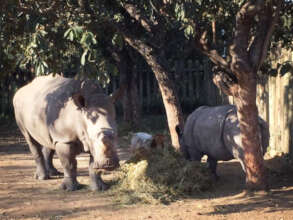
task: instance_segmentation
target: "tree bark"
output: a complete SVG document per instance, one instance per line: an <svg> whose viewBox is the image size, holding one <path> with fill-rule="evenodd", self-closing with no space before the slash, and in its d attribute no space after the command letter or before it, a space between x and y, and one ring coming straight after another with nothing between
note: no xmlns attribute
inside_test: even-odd
<svg viewBox="0 0 293 220"><path fill-rule="evenodd" d="M172 145L175 149L179 150L180 147L179 143L179 139L177 134L175 128L178 124L183 131L183 116L182 112L178 98L173 81L169 78L168 72L165 71L159 64L154 61L154 57L148 59L147 62L151 67L155 75L158 82L166 112L171 139Z"/></svg>
<svg viewBox="0 0 293 220"><path fill-rule="evenodd" d="M153 49L140 40L133 39L124 35L124 38L126 42L140 53L144 57L146 61L153 71L158 82L162 97L167 117L168 125L170 133L171 139L172 144L175 149L179 150L180 146L179 143L179 139L176 132L175 128L178 124L181 129L183 129L183 116L181 108L175 86L172 80L170 79L168 71L166 69L159 59L159 55L154 55Z"/></svg>
<svg viewBox="0 0 293 220"><path fill-rule="evenodd" d="M249 72L244 75L239 79L239 83L238 94L235 98L236 105L237 109L237 116L239 121L241 136L242 145L244 150L244 158L246 177L246 185L247 189L252 190L266 189L267 187L266 176L263 157L260 134L258 119L258 111L256 103L256 80L254 72Z"/></svg>

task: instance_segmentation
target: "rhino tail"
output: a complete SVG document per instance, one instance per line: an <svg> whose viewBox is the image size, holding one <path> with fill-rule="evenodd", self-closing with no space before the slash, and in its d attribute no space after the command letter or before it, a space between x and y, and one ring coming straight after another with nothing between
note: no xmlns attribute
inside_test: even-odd
<svg viewBox="0 0 293 220"><path fill-rule="evenodd" d="M182 137L183 133L179 126L180 125L176 125L175 129L178 136L180 139Z"/></svg>
<svg viewBox="0 0 293 220"><path fill-rule="evenodd" d="M185 159L187 160L191 160L191 157L189 152L186 146L180 146L180 151Z"/></svg>
<svg viewBox="0 0 293 220"><path fill-rule="evenodd" d="M190 160L191 158L191 157L188 150L186 145L182 142L184 141L179 141L180 143L180 151L185 159ZM183 134L182 130L180 128L178 124L175 128L177 134L180 140L182 138Z"/></svg>

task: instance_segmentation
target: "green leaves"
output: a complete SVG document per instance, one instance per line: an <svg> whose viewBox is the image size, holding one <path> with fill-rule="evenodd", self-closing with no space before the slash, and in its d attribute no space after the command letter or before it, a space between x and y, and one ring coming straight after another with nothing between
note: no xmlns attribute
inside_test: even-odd
<svg viewBox="0 0 293 220"><path fill-rule="evenodd" d="M29 64L34 67L36 76L37 75L43 75L48 73L49 72L49 68L47 63L46 60L48 57L49 46L49 42L46 39L46 35L48 34L45 30L44 26L38 23L37 23L35 27L35 31L31 36L30 40L25 48L24 54L25 55L21 57L20 62L20 67L25 68Z"/></svg>
<svg viewBox="0 0 293 220"><path fill-rule="evenodd" d="M37 76L47 74L48 72L48 66L46 62L44 61L39 60L35 66L36 66L36 74Z"/></svg>
<svg viewBox="0 0 293 220"><path fill-rule="evenodd" d="M77 43L83 48L83 52L80 59L80 62L82 66L85 66L87 61L91 62L95 62L95 60L91 60L92 57L95 57L96 53L96 52L93 47L97 44L97 41L95 35L91 32L86 30L84 27L80 26L71 26L70 28L66 30L63 36L64 36L64 38L69 40L73 42L73 41Z"/></svg>
<svg viewBox="0 0 293 220"><path fill-rule="evenodd" d="M187 25L185 29L184 30L184 34L187 39L189 39L195 36L193 35L195 34L194 31L194 29L191 25Z"/></svg>
<svg viewBox="0 0 293 220"><path fill-rule="evenodd" d="M119 34L114 34L113 38L112 39L112 43L114 46L118 46L121 50L123 47L124 41L122 36Z"/></svg>
<svg viewBox="0 0 293 220"><path fill-rule="evenodd" d="M76 40L81 38L82 35L84 30L82 29L85 29L81 26L72 26L64 33L63 37L64 35L64 38L69 40L72 41Z"/></svg>
<svg viewBox="0 0 293 220"><path fill-rule="evenodd" d="M113 16L113 20L116 22L121 22L123 19L123 17L121 13L118 13Z"/></svg>
<svg viewBox="0 0 293 220"><path fill-rule="evenodd" d="M117 69L110 57L109 47L118 51L124 49L124 38L116 29L128 31L136 38L143 40L147 43L153 43L162 47L172 67L173 61L185 55L186 48L190 48L188 44L197 32L207 31L207 42L211 41L213 35L211 22L216 20L215 27L217 50L223 50L227 48L227 44L233 36L235 15L246 1L242 0L235 1L225 0L185 0L173 1L169 0L163 1L136 1L116 0L112 1L100 0L91 0L86 7L81 7L77 0L56 1L56 7L51 11L45 12L51 4L44 0L35 1L31 0L21 1L25 10L20 10L19 2L15 0L1 1L0 26L0 71L9 71L20 63L24 67L29 64L33 66L37 74L45 74L49 72L68 72L76 74L88 74L96 77L108 83L107 74L117 74ZM285 1L286 9L282 12L275 36L275 41L281 41L288 46L292 46L292 1ZM132 4L141 17L154 27L155 33L146 33L140 28L134 29L142 24L134 17L129 16L121 7L126 4ZM167 33L165 38L159 39L160 33Z"/></svg>
<svg viewBox="0 0 293 220"><path fill-rule="evenodd" d="M93 55L93 53L95 53L92 48L93 45L97 44L97 41L93 33L91 32L85 31L82 35L81 39L79 43L81 44L82 48L84 48L84 51L81 57L81 64L84 66L86 63L86 57L88 57L88 61L91 62L91 59L90 59ZM94 63L94 60L93 61Z"/></svg>
<svg viewBox="0 0 293 220"><path fill-rule="evenodd" d="M85 31L82 35L82 37L80 41L80 44L87 48L89 48L93 45L97 44L97 41L93 33L88 31Z"/></svg>
<svg viewBox="0 0 293 220"><path fill-rule="evenodd" d="M86 56L88 53L88 49L86 49L83 53L81 57L81 64L84 66L86 62Z"/></svg>
<svg viewBox="0 0 293 220"><path fill-rule="evenodd" d="M183 3L179 4L181 3L176 3L175 8L175 16L178 21L183 21L185 17L185 7Z"/></svg>
<svg viewBox="0 0 293 220"><path fill-rule="evenodd" d="M202 4L202 0L196 0L196 2L199 6L200 5Z"/></svg>
<svg viewBox="0 0 293 220"><path fill-rule="evenodd" d="M75 54L80 58L79 71L78 73L98 80L101 84L104 87L109 84L110 80L110 74L117 74L117 67L110 63L103 55L101 51L104 46L103 44L99 45L99 43L94 33L85 28L87 27L75 25L77 26L70 26L64 33L63 37L73 43L76 48ZM114 35L112 38L112 44L118 47L122 48L123 44L123 38L119 35Z"/></svg>
<svg viewBox="0 0 293 220"><path fill-rule="evenodd" d="M73 41L75 37L74 36L74 32L72 28L69 28L64 34L64 38L69 39L67 40Z"/></svg>

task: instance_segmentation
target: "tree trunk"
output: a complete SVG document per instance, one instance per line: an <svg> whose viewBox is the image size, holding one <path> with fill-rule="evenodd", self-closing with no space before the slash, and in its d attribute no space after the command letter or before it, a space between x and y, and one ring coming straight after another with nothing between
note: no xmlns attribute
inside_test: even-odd
<svg viewBox="0 0 293 220"><path fill-rule="evenodd" d="M154 57L150 58L152 59L147 60L147 62L151 67L155 75L158 82L166 112L171 139L172 144L175 149L179 150L180 146L178 137L175 128L178 124L181 129L183 128L183 116L182 112L178 98L173 81L169 78L168 72L164 71L162 67L158 63L154 62Z"/></svg>
<svg viewBox="0 0 293 220"><path fill-rule="evenodd" d="M130 125L133 129L138 127L140 119L141 112L138 98L137 79L137 72L135 63L132 59L131 52L130 50L125 50L112 54L114 59L117 63L118 68L120 73L120 86L125 85L126 85L126 88L124 94L122 98L123 114L123 118L125 122L129 122Z"/></svg>
<svg viewBox="0 0 293 220"><path fill-rule="evenodd" d="M256 104L256 73L250 72L245 74L242 73L239 82L238 94L235 98L237 109L237 114L240 126L241 136L242 145L244 150L244 159L246 171L246 184L248 189L251 190L267 189L265 170L263 162L263 154L261 144L260 133L258 119L258 110Z"/></svg>
<svg viewBox="0 0 293 220"><path fill-rule="evenodd" d="M126 90L122 99L123 111L123 119L125 122L129 122L131 127L134 129L138 127L141 118L141 114L139 102L138 98L137 79L137 74L135 64L131 72L123 73L126 74L126 80L122 79L125 77L121 77L121 83L127 82Z"/></svg>
<svg viewBox="0 0 293 220"><path fill-rule="evenodd" d="M153 71L158 82L162 97L167 117L168 125L170 133L171 139L172 144L175 149L179 150L180 146L179 143L179 139L176 132L175 128L178 124L181 129L183 129L183 116L180 104L178 98L174 83L170 78L168 72L164 66L159 60L159 56L154 55L153 49L140 40L136 40L126 36L124 36L125 41L131 46L135 49L144 57L146 61Z"/></svg>

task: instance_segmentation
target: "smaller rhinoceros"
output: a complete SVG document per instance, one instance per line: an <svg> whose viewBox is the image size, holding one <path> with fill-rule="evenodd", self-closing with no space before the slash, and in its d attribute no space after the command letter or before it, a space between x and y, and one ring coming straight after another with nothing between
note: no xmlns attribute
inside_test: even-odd
<svg viewBox="0 0 293 220"><path fill-rule="evenodd" d="M216 172L217 162L218 160L222 160L226 161L234 158L239 160L245 173L244 154L240 136L240 129L235 106L231 105L223 105L221 106L212 107L204 106L200 107L188 116L183 133L180 130L178 126L176 126L176 131L179 137L181 150L185 158L191 160L200 161L203 155L207 155L209 167L217 180L218 177ZM258 119L261 133L261 142L263 155L265 153L269 143L269 131L267 123L259 117Z"/></svg>

